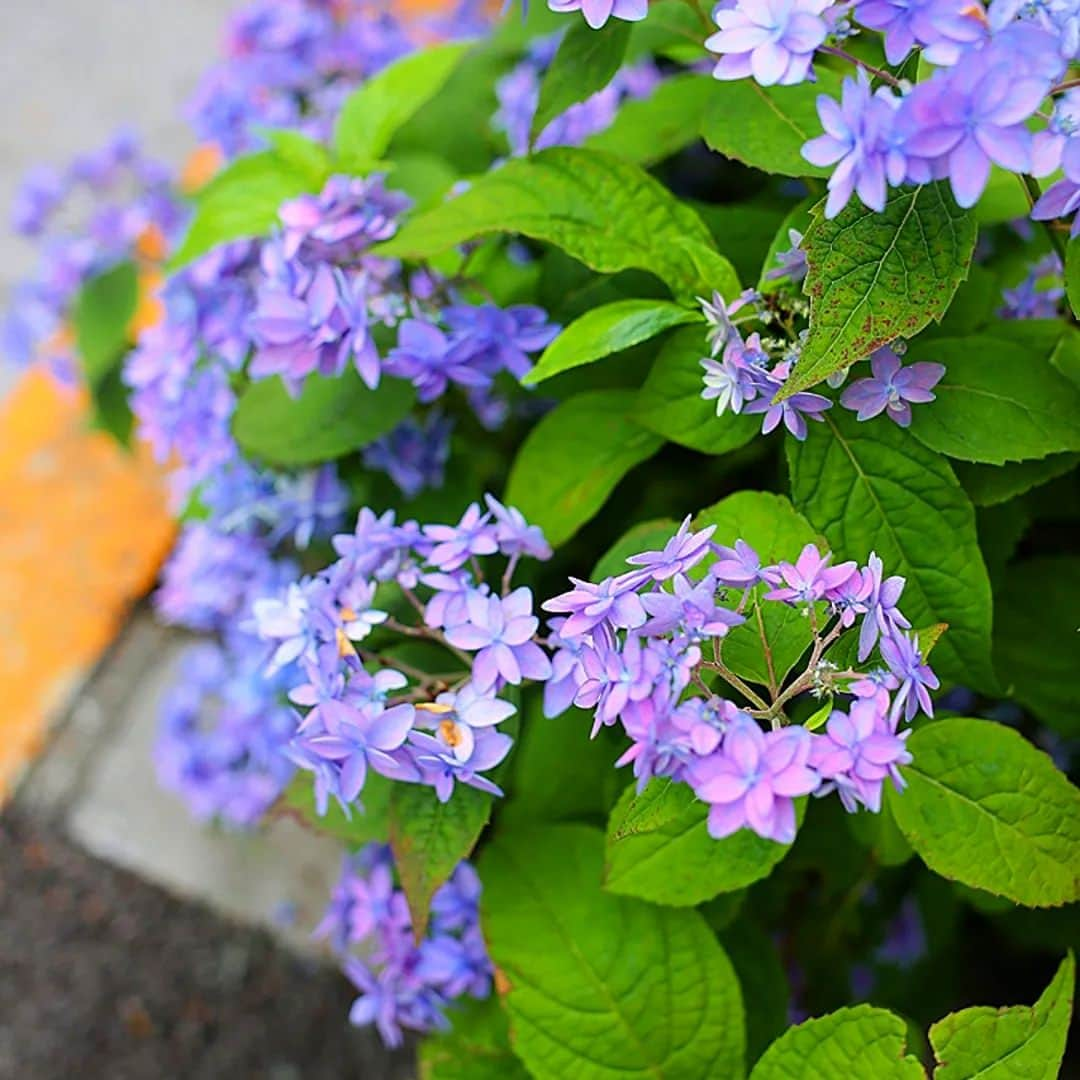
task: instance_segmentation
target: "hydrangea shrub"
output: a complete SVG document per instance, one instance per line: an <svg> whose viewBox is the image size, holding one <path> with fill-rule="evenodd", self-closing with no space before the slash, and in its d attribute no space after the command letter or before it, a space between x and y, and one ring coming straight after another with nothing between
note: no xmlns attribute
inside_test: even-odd
<svg viewBox="0 0 1080 1080"><path fill-rule="evenodd" d="M1080 8L1072 1L730 0L552 0L501 14L469 0L420 16L363 0L257 0L242 7L188 110L207 175L173 177L125 135L62 172L38 169L19 193L14 226L42 242L42 273L20 287L4 331L9 348L87 382L101 425L146 442L167 464L182 531L155 598L162 619L200 633L162 707L156 770L199 819L243 829L285 813L342 843L343 871L316 932L358 991L349 1019L397 1046L411 1032L428 1080L713 1078L1057 1076L1064 1066L1080 917L1080 793L1077 789L1080 463L1080 217ZM59 213L77 188L92 197L86 220Z"/></svg>

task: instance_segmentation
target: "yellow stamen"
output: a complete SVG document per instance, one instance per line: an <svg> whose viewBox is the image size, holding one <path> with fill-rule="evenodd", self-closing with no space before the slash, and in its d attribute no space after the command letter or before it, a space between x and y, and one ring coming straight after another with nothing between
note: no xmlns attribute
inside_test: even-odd
<svg viewBox="0 0 1080 1080"><path fill-rule="evenodd" d="M339 656L343 658L348 656L355 655L356 650L352 643L341 628L336 629L336 640Z"/></svg>
<svg viewBox="0 0 1080 1080"><path fill-rule="evenodd" d="M435 714L442 715L452 712L451 706L434 702L425 702L416 704L415 709L430 712Z"/></svg>
<svg viewBox="0 0 1080 1080"><path fill-rule="evenodd" d="M354 610L349 607L342 607L340 612L343 622L351 622L356 620L357 616Z"/></svg>
<svg viewBox="0 0 1080 1080"><path fill-rule="evenodd" d="M462 737L459 727L456 722L450 719L443 719L439 725L439 731L442 738L446 744L452 748L456 748L462 741Z"/></svg>

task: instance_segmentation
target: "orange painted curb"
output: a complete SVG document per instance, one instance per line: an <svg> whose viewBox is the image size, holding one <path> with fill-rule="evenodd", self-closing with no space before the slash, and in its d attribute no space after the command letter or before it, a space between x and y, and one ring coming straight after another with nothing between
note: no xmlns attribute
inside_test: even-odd
<svg viewBox="0 0 1080 1080"><path fill-rule="evenodd" d="M164 492L163 473L143 448L128 454L105 433L88 430L85 392L60 385L42 366L28 370L0 407L0 682L6 699L0 717L0 802L10 793L20 772L44 744L49 721L113 640L133 602L150 588L175 535Z"/></svg>

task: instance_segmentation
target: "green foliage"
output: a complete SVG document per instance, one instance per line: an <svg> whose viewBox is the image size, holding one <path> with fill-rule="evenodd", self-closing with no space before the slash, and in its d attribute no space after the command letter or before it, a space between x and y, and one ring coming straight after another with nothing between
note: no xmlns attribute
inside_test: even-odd
<svg viewBox="0 0 1080 1080"><path fill-rule="evenodd" d="M527 520L542 527L549 541L556 546L568 539L599 510L623 476L658 450L662 440L639 426L629 417L634 397L630 391L589 391L563 402L541 420L524 440L512 467L506 491L506 501L521 510Z"/></svg>
<svg viewBox="0 0 1080 1080"><path fill-rule="evenodd" d="M627 572L629 568L626 558L648 550L659 550L678 528L678 523L670 519L662 519L654 522L642 522L634 526L615 542L594 566L589 579L596 582Z"/></svg>
<svg viewBox="0 0 1080 1080"><path fill-rule="evenodd" d="M1004 576L995 596L995 620L994 655L1003 686L1011 695L1061 734L1071 737L1080 736L1080 711L1077 692L1078 616L1080 609L1080 558L1073 556L1044 556L1013 564Z"/></svg>
<svg viewBox="0 0 1080 1080"><path fill-rule="evenodd" d="M957 462L954 466L957 477L976 506L994 506L1004 503L1071 471L1080 461L1080 454L1057 454L1038 460L1010 463L1000 466L979 465Z"/></svg>
<svg viewBox="0 0 1080 1080"><path fill-rule="evenodd" d="M740 991L732 966L702 918L694 912L668 910L603 892L599 887L604 841L599 831L579 826L554 826L537 829L510 830L497 836L480 858L479 867L485 887L481 902L482 924L493 960L504 976L513 1048L536 1080L564 1080L568 1077L704 1080L743 1074L744 1022Z"/></svg>
<svg viewBox="0 0 1080 1080"><path fill-rule="evenodd" d="M816 104L819 94L839 98L840 76L827 68L817 68L817 82L790 86L761 86L751 79L713 82L711 101L702 124L702 136L711 148L725 156L766 172L792 177L827 176L830 170L811 165L801 154L802 145L822 132Z"/></svg>
<svg viewBox="0 0 1080 1080"><path fill-rule="evenodd" d="M1069 303L1074 316L1080 317L1080 236L1070 239L1066 251L1065 274L1065 282Z"/></svg>
<svg viewBox="0 0 1080 1080"><path fill-rule="evenodd" d="M665 282L677 297L691 303L697 294L715 288L730 296L739 291L738 280L728 261L716 252L709 231L699 217L635 164L595 151L553 147L526 159L513 159L476 180L469 189L439 207L414 217L391 239L374 250L381 255L423 259L462 243L493 232L517 233L556 245L591 268L607 274L634 267L649 271Z"/></svg>
<svg viewBox="0 0 1080 1080"><path fill-rule="evenodd" d="M329 167L314 169L315 156L308 152L300 152L296 136L279 138L270 149L236 159L199 191L196 197L194 214L183 241L170 261L170 269L177 270L216 246L231 240L266 235L278 222L278 212L282 203L305 193L319 191L329 176Z"/></svg>
<svg viewBox="0 0 1080 1080"><path fill-rule="evenodd" d="M492 795L463 784L456 784L451 799L440 802L433 788L421 784L393 783L389 802L389 838L398 875L409 905L414 931L418 940L424 935L430 913L431 899L436 890L447 881L460 861L470 855L490 816L492 803Z"/></svg>
<svg viewBox="0 0 1080 1080"><path fill-rule="evenodd" d="M1075 963L1071 951L1060 965L1053 979L1033 1007L1017 1006L1001 1009L986 1007L969 1008L945 1017L930 1028L929 1037L937 1063L933 1080L1055 1080L1059 1075L1071 1018L1075 978Z"/></svg>
<svg viewBox="0 0 1080 1080"><path fill-rule="evenodd" d="M582 21L576 22L565 34L541 84L538 104L532 124L532 136L538 136L551 120L565 112L569 107L588 98L608 85L620 68L630 40L631 24L618 20L613 20L597 32Z"/></svg>
<svg viewBox="0 0 1080 1080"><path fill-rule="evenodd" d="M73 330L85 377L91 388L99 386L108 375L118 367L131 343L130 324L136 310L138 295L137 271L133 263L125 261L87 280L75 299L72 317Z"/></svg>
<svg viewBox="0 0 1080 1080"><path fill-rule="evenodd" d="M439 45L403 57L364 82L342 105L334 132L334 148L340 167L354 171L370 171L385 154L395 134L424 104L438 93L462 59L469 46L466 41Z"/></svg>
<svg viewBox="0 0 1080 1080"><path fill-rule="evenodd" d="M909 787L901 794L889 793L891 809L902 832L928 866L938 874L1026 906L1049 907L1080 900L1080 793L1055 767L1051 759L1010 729L987 720L954 718L920 727L907 742L914 762L903 770Z"/></svg>
<svg viewBox="0 0 1080 1080"><path fill-rule="evenodd" d="M351 804L348 817L335 799L330 799L325 816L318 814L315 801L313 777L309 773L301 772L294 778L277 806L277 813L294 816L312 830L341 841L351 851L371 842L389 842L389 804L392 787L392 782L376 774L369 775L364 788L362 804Z"/></svg>
<svg viewBox="0 0 1080 1080"><path fill-rule="evenodd" d="M940 675L972 686L994 689L995 681L990 660L991 598L988 576L977 543L974 510L947 463L892 423L859 423L851 413L833 408L821 424L811 424L806 442L787 441L794 504L823 532L839 559L855 558L863 564L871 551L876 551L891 572L907 578L901 606L915 627L947 622L948 630L935 650L934 666Z"/></svg>
<svg viewBox="0 0 1080 1080"><path fill-rule="evenodd" d="M750 1080L822 1080L828 1078L851 1080L924 1080L925 1074L917 1059L906 1052L907 1031L904 1021L893 1013L866 1005L858 1005L807 1021L790 1029L768 1048L750 1074Z"/></svg>
<svg viewBox="0 0 1080 1080"><path fill-rule="evenodd" d="M613 811L608 826L605 859L604 887L607 891L676 907L693 906L725 892L735 891L766 877L791 848L763 838L745 829L719 841L707 833L708 806L697 799L689 785L655 778L639 796L633 785L626 789ZM796 802L797 818L801 824L805 800Z"/></svg>
<svg viewBox="0 0 1080 1080"><path fill-rule="evenodd" d="M810 332L804 344L799 365L778 396L785 397L816 384L899 337L910 338L933 320L941 321L961 281L966 277L976 241L976 227L971 215L958 207L944 182L893 191L880 215L854 200L831 221L825 218L822 206L817 207L805 243L809 269L804 288L811 301Z"/></svg>
<svg viewBox="0 0 1080 1080"><path fill-rule="evenodd" d="M283 466L301 466L332 460L367 445L388 432L409 413L415 399L411 385L403 380L385 378L376 390L369 389L352 369L335 378L312 374L308 376L298 397L291 397L280 378L263 379L250 384L240 397L233 422L233 432L242 450L268 464Z"/></svg>
<svg viewBox="0 0 1080 1080"><path fill-rule="evenodd" d="M564 371L591 363L650 339L675 326L691 322L701 324L701 313L669 301L653 300L623 300L594 308L573 322L549 345L534 368L523 380L524 385L534 385Z"/></svg>
<svg viewBox="0 0 1080 1080"><path fill-rule="evenodd" d="M613 123L608 127L587 137L583 145L587 148L607 152L647 168L678 152L698 139L703 117L716 83L710 76L683 72L662 80L648 97L628 100L621 105Z"/></svg>
<svg viewBox="0 0 1080 1080"><path fill-rule="evenodd" d="M529 1074L511 1049L506 1016L498 1000L493 997L481 1001L465 997L448 1014L452 1027L449 1031L432 1035L423 1040L419 1049L418 1065L420 1080L529 1080Z"/></svg>
<svg viewBox="0 0 1080 1080"><path fill-rule="evenodd" d="M964 337L935 339L910 350L911 360L933 360L946 365L946 373L934 390L937 400L913 410L912 434L932 450L969 461L1001 465L1009 461L1044 458L1051 454L1080 450L1080 389L1051 365L1049 355L1035 355L1022 345L994 336L992 332Z"/></svg>
<svg viewBox="0 0 1080 1080"><path fill-rule="evenodd" d="M634 407L634 418L639 424L675 443L707 454L722 454L746 444L760 431L760 421L756 417L730 413L717 417L715 403L701 399L703 369L699 362L706 353L703 326L690 326L677 331L666 340L638 394Z"/></svg>

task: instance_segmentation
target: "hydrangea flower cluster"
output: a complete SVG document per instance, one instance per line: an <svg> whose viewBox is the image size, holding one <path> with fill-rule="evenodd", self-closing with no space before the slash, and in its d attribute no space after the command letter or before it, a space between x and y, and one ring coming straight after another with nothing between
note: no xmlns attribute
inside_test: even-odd
<svg viewBox="0 0 1080 1080"><path fill-rule="evenodd" d="M858 66L855 76L844 78L840 102L824 94L817 99L824 134L805 143L802 155L813 165L833 168L825 214L833 218L855 194L871 210L883 210L889 188L947 178L961 207L972 207L984 192L993 166L1042 178L1063 169L1064 176L1039 198L1031 214L1036 220L1067 216L1080 204L1080 98L1067 77L1070 65L1080 59L1080 20L1073 2L1027 4L1018 0L993 0L987 9L980 0L856 0L855 4L813 0L741 0L719 5L713 16L719 28L705 43L719 58L713 73L721 80L751 78L763 86L796 84L814 79L814 63L826 54ZM838 46L859 28L882 32L886 57L894 72L876 68ZM915 49L933 68L932 74L913 84L897 75ZM1050 113L1040 111L1046 98L1054 98Z"/></svg>
<svg viewBox="0 0 1080 1080"><path fill-rule="evenodd" d="M766 563L743 539L728 547L713 541L714 526L693 532L688 518L662 548L630 557L627 571L598 583L573 579L573 589L542 604L552 614L553 674L545 690L545 711L554 716L572 703L594 714L593 732L618 723L633 743L617 764L632 765L640 790L655 776L686 782L709 808L708 832L721 839L744 827L780 843L792 842L796 829L795 798L837 792L847 811L880 809L884 781L904 787L900 767L912 760L905 747L908 724L918 712L934 713L930 693L939 684L898 605L906 582L901 576L885 577L882 562L873 552L863 568L852 562L838 563L809 543L793 562ZM802 655L781 657L773 612L781 605L796 609L807 621ZM789 715L805 698L828 700L806 724L794 722ZM762 665L746 664L748 649L760 655ZM801 672L791 675L781 662L792 667L805 660ZM740 638L733 654L725 647L734 634ZM866 666L877 652L880 664ZM845 702L832 709L835 694Z"/></svg>
<svg viewBox="0 0 1080 1080"><path fill-rule="evenodd" d="M715 401L718 418L726 412L762 415L762 432L768 434L782 424L799 441L807 438L807 421L819 422L835 402L823 394L801 391L778 403L774 400L798 362L802 336L790 337L790 324L783 326L784 337L763 336L760 330L744 337L739 328L752 320L766 329L780 321L759 292L748 289L729 304L716 292L710 300L700 300L709 329L707 336L712 355L699 361L704 369L702 399ZM840 396L840 405L855 412L861 422L883 414L903 428L911 424L911 405L935 400L933 389L945 374L945 365L929 362L902 364L906 343L899 340L879 349L870 358L872 375L855 380ZM783 273L793 270L798 278L805 271L788 251L779 256ZM783 301L793 314L805 313L805 302L787 295ZM846 369L827 380L834 390L844 384L848 373Z"/></svg>
<svg viewBox="0 0 1080 1080"><path fill-rule="evenodd" d="M315 933L330 944L359 994L350 1011L350 1021L359 1027L374 1024L385 1043L394 1048L403 1042L403 1029L426 1033L450 1027L447 1011L464 996L482 1000L490 995L494 973L480 930L478 908L482 885L472 865L463 861L432 897L430 925L423 938L417 943L404 892L395 886L393 861L389 847L373 843L345 861L328 908Z"/></svg>
<svg viewBox="0 0 1080 1080"><path fill-rule="evenodd" d="M84 282L126 259L135 258L148 276L155 271L183 225L186 216L173 190L171 174L163 164L144 154L135 135L124 130L96 151L76 157L64 171L41 165L26 176L16 195L11 215L12 230L40 246L40 267L35 277L17 284L2 326L3 352L17 364L45 358L63 378L73 377L73 339L67 320L71 306Z"/></svg>
<svg viewBox="0 0 1080 1080"><path fill-rule="evenodd" d="M489 495L484 509L473 503L456 525L399 523L391 510L379 517L366 508L360 512L354 532L332 538L339 559L325 570L253 603L254 629L272 649L270 672L295 664L301 674L289 687L289 700L306 711L287 750L294 763L314 774L317 809L324 814L331 796L347 811L361 797L370 770L393 780L430 785L445 803L459 782L499 796L502 792L489 774L508 754L513 740L497 726L517 711L513 704L498 695L504 688L547 679L552 672L548 656L535 639L538 626L530 588L513 586L513 578L522 558L547 559L551 552L541 532ZM420 667L387 651L394 636L435 646L436 659ZM494 576L491 558L500 557L499 576Z"/></svg>
<svg viewBox="0 0 1080 1080"><path fill-rule="evenodd" d="M393 6L377 0L253 0L232 17L225 40L225 58L205 74L186 112L199 139L216 145L225 156L232 157L261 145L260 130L288 127L320 140L328 139L340 105L356 85L433 37L465 37L484 32L491 22L479 0L461 0L450 12L425 18L393 13Z"/></svg>
<svg viewBox="0 0 1080 1080"><path fill-rule="evenodd" d="M563 35L555 34L532 43L525 58L496 83L499 108L493 119L494 126L506 134L512 156L519 156L556 145L580 145L590 136L606 129L611 125L623 100L647 97L652 92L662 76L651 60L643 60L623 66L604 88L555 117L532 139L532 127L539 101L541 84L544 74L554 58Z"/></svg>
<svg viewBox="0 0 1080 1080"><path fill-rule="evenodd" d="M632 22L640 21L646 18L648 11L648 0L548 0L549 9L559 13L580 12L589 26L594 29L598 29L606 24L609 18L614 18Z"/></svg>

